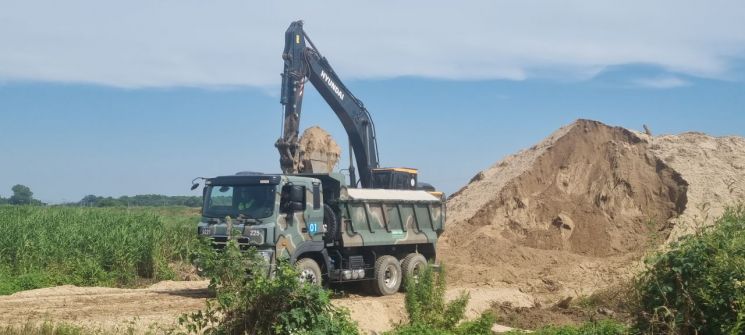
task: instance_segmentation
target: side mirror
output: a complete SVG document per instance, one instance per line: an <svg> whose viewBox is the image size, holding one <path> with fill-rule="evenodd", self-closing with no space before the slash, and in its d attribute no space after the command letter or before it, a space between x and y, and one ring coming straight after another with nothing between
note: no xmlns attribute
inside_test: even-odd
<svg viewBox="0 0 745 335"><path fill-rule="evenodd" d="M192 180L192 184L191 189L192 191L199 187L201 185L196 181L200 179L203 180L207 180L207 178L201 177L197 177Z"/></svg>
<svg viewBox="0 0 745 335"><path fill-rule="evenodd" d="M301 202L290 202L289 204L289 208L292 212L301 211L305 209L305 204Z"/></svg>
<svg viewBox="0 0 745 335"><path fill-rule="evenodd" d="M281 207L284 211L289 212L301 211L306 208L305 193L305 186L288 184L288 185L283 186L282 190L281 201Z"/></svg>
<svg viewBox="0 0 745 335"><path fill-rule="evenodd" d="M305 188L304 186L300 186L292 185L291 187L290 185L289 196L289 201L292 202L297 202L304 203L305 201Z"/></svg>

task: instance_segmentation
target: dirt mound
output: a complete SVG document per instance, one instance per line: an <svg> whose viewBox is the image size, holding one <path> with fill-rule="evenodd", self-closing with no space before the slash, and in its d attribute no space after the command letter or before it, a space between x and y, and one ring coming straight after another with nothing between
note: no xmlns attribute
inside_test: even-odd
<svg viewBox="0 0 745 335"><path fill-rule="evenodd" d="M518 244L538 249L561 250L592 256L609 256L634 250L644 243L651 230L664 226L669 219L676 216L685 209L687 184L680 175L651 153L648 143L630 131L617 127L610 127L594 121L580 120L560 130L536 147L507 158L479 175L448 202L451 226L489 227L498 236ZM445 235L455 240L460 234L465 238L475 238L471 229L450 229Z"/></svg>
<svg viewBox="0 0 745 335"><path fill-rule="evenodd" d="M339 160L341 154L341 150L339 146L327 131L317 126L313 126L305 130L299 140L299 147L300 159L299 170L302 172L325 173L331 172Z"/></svg>
<svg viewBox="0 0 745 335"><path fill-rule="evenodd" d="M536 146L508 157L475 176L469 184L452 196L448 203L448 227L440 245L442 261L452 266L451 279L472 284L516 284L527 291L562 294L576 294L606 283L608 279L624 276L630 263L638 252L648 245L650 237L669 226L668 221L685 210L687 184L680 175L652 153L647 142L636 134L620 127L611 127L595 121L580 120L560 129Z"/></svg>
<svg viewBox="0 0 745 335"><path fill-rule="evenodd" d="M677 135L669 135L654 137L639 135L651 143L650 149L668 165L680 173L689 184L688 191L688 205L681 216L672 220L673 226L669 240L673 240L679 237L693 232L699 227L712 224L715 219L721 215L726 207L745 201L745 138L733 136L719 138L700 133L689 132Z"/></svg>

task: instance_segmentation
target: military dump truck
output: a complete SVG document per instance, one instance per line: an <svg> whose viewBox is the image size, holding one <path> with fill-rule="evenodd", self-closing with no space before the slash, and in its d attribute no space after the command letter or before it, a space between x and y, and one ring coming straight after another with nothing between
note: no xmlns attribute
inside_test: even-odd
<svg viewBox="0 0 745 335"><path fill-rule="evenodd" d="M382 295L397 293L407 275L415 275L430 261L434 261L436 241L443 230L445 209L441 199L423 190L395 190L352 188L345 184L345 176L338 174L300 175L269 175L250 173L205 179L203 216L198 226L199 235L211 238L216 248L222 248L230 238L235 238L243 250L254 246L269 264L275 265L278 259L287 259L298 267L303 280L313 283L338 283L356 281L368 281L373 292ZM231 236L231 232L237 232L239 236Z"/></svg>
<svg viewBox="0 0 745 335"><path fill-rule="evenodd" d="M285 34L284 69L282 79L283 131L275 145L280 153L281 174L243 173L204 179L202 219L198 226L198 234L211 238L216 248L223 248L230 238L236 239L242 249L256 248L272 267L281 259L288 259L300 270L301 279L315 284L363 281L377 294L388 295L397 292L407 276L415 275L436 258L436 243L445 226L445 196L428 184L419 182L417 168L380 168L375 127L369 112L341 81L326 59L319 53L304 31L302 20L291 23ZM348 136L350 149L348 176L333 172L333 164L315 164L326 159L304 165L300 156L298 134L305 81L310 81L341 121ZM304 155L311 158L320 156L305 151Z"/></svg>

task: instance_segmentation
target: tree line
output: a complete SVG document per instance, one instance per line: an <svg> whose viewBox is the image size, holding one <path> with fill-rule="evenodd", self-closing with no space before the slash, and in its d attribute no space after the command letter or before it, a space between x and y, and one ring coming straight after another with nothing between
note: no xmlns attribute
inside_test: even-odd
<svg viewBox="0 0 745 335"><path fill-rule="evenodd" d="M146 195L122 196L117 198L111 197L105 197L93 195L88 195L73 205L92 207L143 206L175 206L200 207L202 203L201 197L193 196L172 196L151 194Z"/></svg>
<svg viewBox="0 0 745 335"><path fill-rule="evenodd" d="M61 205L72 206L99 207L154 206L175 206L200 207L202 202L201 197L193 196L172 196L153 194L115 197L107 197L92 195L87 195L77 202L65 203ZM28 186L18 184L12 187L12 195L8 198L0 197L0 205L37 205L42 206L46 204L37 199L33 198L33 193Z"/></svg>
<svg viewBox="0 0 745 335"><path fill-rule="evenodd" d="M33 193L30 188L24 185L17 184L11 188L13 195L8 198L4 198L0 195L0 205L6 204L17 205L46 205L39 200L33 198Z"/></svg>

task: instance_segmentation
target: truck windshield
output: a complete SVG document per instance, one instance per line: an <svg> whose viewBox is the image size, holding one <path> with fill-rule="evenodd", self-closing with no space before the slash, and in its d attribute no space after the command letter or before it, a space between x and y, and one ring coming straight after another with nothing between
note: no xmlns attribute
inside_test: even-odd
<svg viewBox="0 0 745 335"><path fill-rule="evenodd" d="M276 185L252 185L230 186L213 185L208 188L204 206L203 216L219 218L230 216L233 218L241 218L260 219L272 216L275 207L276 189Z"/></svg>

